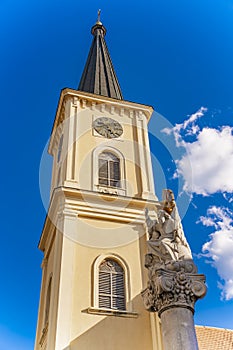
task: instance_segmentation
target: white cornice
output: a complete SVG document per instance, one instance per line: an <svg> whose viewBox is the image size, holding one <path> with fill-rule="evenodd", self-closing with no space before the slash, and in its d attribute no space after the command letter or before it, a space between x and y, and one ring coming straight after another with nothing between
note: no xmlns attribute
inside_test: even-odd
<svg viewBox="0 0 233 350"><path fill-rule="evenodd" d="M83 218L97 219L119 223L144 224L145 220L144 210L147 208L152 210L156 207L160 207L161 205L159 201L150 200L123 196L104 194L92 191L88 191L65 187L61 187L54 190L50 203L49 209L45 221L39 244L39 248L43 251L48 235L52 233L54 228L57 224L58 216L64 218L68 216Z"/></svg>
<svg viewBox="0 0 233 350"><path fill-rule="evenodd" d="M77 101L80 100L84 101L83 108L87 101L91 102L95 104L102 104L111 106L112 108L117 107L120 111L121 115L123 110L128 108L131 112L136 111L141 113L143 112L146 117L148 123L153 112L153 107L146 105L128 101L120 100L93 94L68 88L64 88L61 92L58 104L51 135L48 151L51 155L51 146L53 143L54 134L59 122L59 120L63 104L69 98L75 98L75 102L77 105Z"/></svg>

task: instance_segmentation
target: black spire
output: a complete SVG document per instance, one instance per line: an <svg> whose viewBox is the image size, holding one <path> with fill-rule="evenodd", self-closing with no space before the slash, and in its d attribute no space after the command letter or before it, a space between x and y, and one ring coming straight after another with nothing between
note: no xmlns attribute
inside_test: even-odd
<svg viewBox="0 0 233 350"><path fill-rule="evenodd" d="M91 32L94 36L93 40L87 60L79 85L78 90L92 93L117 99L122 100L123 98L121 91L113 66L106 43L104 37L106 33L106 29L100 21L100 9L98 12L98 19L95 25L92 27Z"/></svg>

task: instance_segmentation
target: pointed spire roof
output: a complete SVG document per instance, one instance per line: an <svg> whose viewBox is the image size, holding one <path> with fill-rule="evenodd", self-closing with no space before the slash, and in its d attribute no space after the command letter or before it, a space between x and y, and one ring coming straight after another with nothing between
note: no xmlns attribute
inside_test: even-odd
<svg viewBox="0 0 233 350"><path fill-rule="evenodd" d="M107 46L105 40L106 29L100 21L100 9L98 12L98 19L95 25L92 27L91 32L94 37L87 60L79 85L78 90L92 93L117 99L122 100L123 98L116 74L114 70L113 66Z"/></svg>

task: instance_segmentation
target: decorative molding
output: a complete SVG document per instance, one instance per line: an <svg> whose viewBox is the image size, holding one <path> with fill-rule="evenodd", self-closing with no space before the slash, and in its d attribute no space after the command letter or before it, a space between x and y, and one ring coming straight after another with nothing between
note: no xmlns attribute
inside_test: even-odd
<svg viewBox="0 0 233 350"><path fill-rule="evenodd" d="M41 267L42 269L46 267L48 263L48 259L47 258L43 258L41 265Z"/></svg>
<svg viewBox="0 0 233 350"><path fill-rule="evenodd" d="M78 107L79 98L75 96L73 98L73 105L74 107Z"/></svg>
<svg viewBox="0 0 233 350"><path fill-rule="evenodd" d="M67 95L64 99L64 105L65 107L68 102L73 102L73 96L70 96ZM74 97L78 98L78 96L74 96Z"/></svg>
<svg viewBox="0 0 233 350"><path fill-rule="evenodd" d="M105 112L106 108L106 105L102 103L101 105L100 103L100 110L101 112Z"/></svg>
<svg viewBox="0 0 233 350"><path fill-rule="evenodd" d="M95 110L96 106L96 102L92 101L91 104L91 110Z"/></svg>
<svg viewBox="0 0 233 350"><path fill-rule="evenodd" d="M134 111L133 110L129 110L129 118L132 119L133 119L134 115Z"/></svg>
<svg viewBox="0 0 233 350"><path fill-rule="evenodd" d="M63 127L62 124L59 124L59 125L56 130L54 140L54 148L56 149L58 146L62 132Z"/></svg>
<svg viewBox="0 0 233 350"><path fill-rule="evenodd" d="M53 190L51 197L50 204L39 242L39 249L44 251L45 243L47 238L53 231L55 227L59 226L58 229L62 232L63 215L64 202L69 205L69 207L77 211L79 217L86 217L95 219L100 218L109 221L120 223L125 222L123 223L145 224L145 215L144 211L146 206L151 210L157 207L160 208L161 206L160 202L149 199L144 199L140 197L132 197L125 195L117 195L102 194L95 190L94 191L82 190L72 187L63 186Z"/></svg>
<svg viewBox="0 0 233 350"><path fill-rule="evenodd" d="M114 195L118 195L119 190L118 189L118 188L113 187L109 187L101 185L96 185L97 189L98 187L98 192L103 193Z"/></svg>
<svg viewBox="0 0 233 350"><path fill-rule="evenodd" d="M48 329L48 321L42 330L42 335L39 341L39 345L42 347L44 344L47 337Z"/></svg>
<svg viewBox="0 0 233 350"><path fill-rule="evenodd" d="M129 318L138 318L139 314L135 312L130 312L122 310L123 311L119 310L105 309L89 307L88 309L82 310L83 313L94 314L94 315L105 316L111 316Z"/></svg>
<svg viewBox="0 0 233 350"><path fill-rule="evenodd" d="M62 90L59 101L55 119L53 126L52 133L49 146L49 153L53 142L54 132L60 122L62 122L61 114L61 110L63 105L63 101L68 97L72 97L74 96L78 97L83 103L82 108L86 108L86 104L91 105L92 101L99 103L105 103L108 107L109 105L112 113L114 113L114 105L117 109L117 107L122 106L123 108L135 110L139 109L143 111L146 116L148 122L154 109L150 106L136 103L127 101L111 99L107 97L102 96L94 97L93 94L83 92L68 88ZM83 102L84 100L87 102Z"/></svg>
<svg viewBox="0 0 233 350"><path fill-rule="evenodd" d="M137 110L135 110L134 113L136 119L138 119L139 115L139 111Z"/></svg>
<svg viewBox="0 0 233 350"><path fill-rule="evenodd" d="M68 217L77 218L78 216L78 211L68 207L65 207L63 211L63 215L66 217Z"/></svg>
<svg viewBox="0 0 233 350"><path fill-rule="evenodd" d="M206 293L205 276L201 274L194 274L188 273L183 269L178 270L180 271L175 271L159 269L154 271L151 275L148 283L148 287L142 292L142 296L144 301L145 308L149 311L157 311L160 316L162 312L168 309L176 307L180 307L187 308L194 312L194 307L195 303L199 298L203 298Z"/></svg>
<svg viewBox="0 0 233 350"><path fill-rule="evenodd" d="M139 111L138 114L138 120L142 121L143 119L143 115L142 111Z"/></svg>
<svg viewBox="0 0 233 350"><path fill-rule="evenodd" d="M80 100L82 101L82 107L84 110L87 106L87 100L85 99Z"/></svg>

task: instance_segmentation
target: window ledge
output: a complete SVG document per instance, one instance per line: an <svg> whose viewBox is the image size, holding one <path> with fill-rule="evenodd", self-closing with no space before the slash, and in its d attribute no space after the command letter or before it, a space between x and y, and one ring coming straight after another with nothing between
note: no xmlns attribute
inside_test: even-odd
<svg viewBox="0 0 233 350"><path fill-rule="evenodd" d="M90 307L82 311L83 312L90 314L108 316L113 316L129 318L136 318L138 317L138 313L134 312L131 312L123 310L117 310L98 308Z"/></svg>
<svg viewBox="0 0 233 350"><path fill-rule="evenodd" d="M114 187L102 185L95 185L97 189L98 192L102 193L106 194L104 193L115 195L124 195L126 194L126 190L124 188L118 187Z"/></svg>

